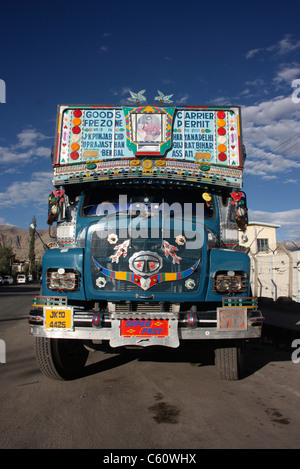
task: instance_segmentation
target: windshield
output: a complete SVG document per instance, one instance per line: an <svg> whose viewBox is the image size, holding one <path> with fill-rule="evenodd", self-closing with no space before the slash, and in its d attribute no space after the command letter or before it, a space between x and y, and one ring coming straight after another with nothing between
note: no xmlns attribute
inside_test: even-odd
<svg viewBox="0 0 300 469"><path fill-rule="evenodd" d="M203 190L189 188L173 189L153 189L147 190L143 189L137 190L124 191L109 188L102 190L90 190L85 193L82 208L82 216L87 217L101 217L123 213L127 215L131 218L139 216L150 217L157 217L160 213L162 216L179 217L184 211L187 216L193 217L197 216L197 205L203 205L202 212L205 219L212 219L215 215L214 197L210 193Z"/></svg>

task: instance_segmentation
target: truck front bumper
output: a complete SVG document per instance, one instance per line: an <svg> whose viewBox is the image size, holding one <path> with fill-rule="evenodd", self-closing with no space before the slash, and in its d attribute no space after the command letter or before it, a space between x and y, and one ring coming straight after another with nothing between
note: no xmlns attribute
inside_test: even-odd
<svg viewBox="0 0 300 469"><path fill-rule="evenodd" d="M261 313L252 302L233 302L232 304L220 307L213 311L185 312L155 312L148 311L140 313L131 311L127 312L89 311L83 307L67 305L67 299L50 297L35 297L29 316L30 335L38 337L78 339L92 341L109 341L110 347L133 346L155 346L159 345L167 347L178 347L181 340L198 340L207 339L211 340L230 339L252 339L261 337L263 318Z"/></svg>

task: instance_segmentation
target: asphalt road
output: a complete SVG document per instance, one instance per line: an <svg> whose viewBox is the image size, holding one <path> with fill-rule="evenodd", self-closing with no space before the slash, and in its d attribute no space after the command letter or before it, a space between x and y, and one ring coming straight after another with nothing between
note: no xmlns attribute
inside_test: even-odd
<svg viewBox="0 0 300 469"><path fill-rule="evenodd" d="M152 351L128 351L123 354L98 352L90 354L84 376L74 381L56 381L46 378L39 370L34 356L33 338L29 335L26 317L31 303L31 295L39 293L39 285L0 287L0 338L6 343L6 363L0 363L0 449L42 448L97 449L144 449L169 450L173 449L258 448L300 448L300 364L292 363L290 351L277 348L267 343L248 344L245 353L245 373L243 378L236 382L221 381L213 364L211 355L198 345L178 350Z"/></svg>

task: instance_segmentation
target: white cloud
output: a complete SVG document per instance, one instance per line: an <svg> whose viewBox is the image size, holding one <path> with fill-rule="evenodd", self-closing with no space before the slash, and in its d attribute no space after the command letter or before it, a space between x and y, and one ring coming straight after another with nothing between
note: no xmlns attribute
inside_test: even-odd
<svg viewBox="0 0 300 469"><path fill-rule="evenodd" d="M164 85L174 85L175 82L173 82L175 81L169 78L163 78L162 81Z"/></svg>
<svg viewBox="0 0 300 469"><path fill-rule="evenodd" d="M22 172L17 168L13 167L14 168L7 168L6 170L2 171L2 174L18 174Z"/></svg>
<svg viewBox="0 0 300 469"><path fill-rule="evenodd" d="M259 54L265 53L269 53L276 56L282 56L290 53L300 49L300 40L294 40L291 34L286 34L283 38L271 46L252 49L248 51L245 55L246 59L250 59Z"/></svg>
<svg viewBox="0 0 300 469"><path fill-rule="evenodd" d="M215 98L210 101L211 106L212 105L219 106L224 106L231 105L232 101L233 101L233 97L221 96L216 98Z"/></svg>
<svg viewBox="0 0 300 469"><path fill-rule="evenodd" d="M284 173L288 173L296 170L300 170L300 160L287 157L285 151L281 155L279 151L271 151L266 148L260 148L259 143L253 144L246 139L244 139L247 152L247 157L245 165L245 179L250 174L261 177L264 179L277 179L278 175L282 179ZM264 145L263 134L261 144ZM292 182L295 182L294 178Z"/></svg>
<svg viewBox="0 0 300 469"><path fill-rule="evenodd" d="M5 219L0 217L0 225L6 225L13 226L11 225L8 223L7 223Z"/></svg>
<svg viewBox="0 0 300 469"><path fill-rule="evenodd" d="M35 129L33 128L26 128L28 129L23 129L18 135L17 133L18 142L16 146L22 148L27 147L31 147L36 145L38 141L48 139L53 137L48 137L43 134Z"/></svg>
<svg viewBox="0 0 300 469"><path fill-rule="evenodd" d="M253 210L249 209L249 222L258 222L275 224L280 225L280 232L277 234L285 239L296 239L300 237L300 209L295 209L282 212L273 212L261 211Z"/></svg>
<svg viewBox="0 0 300 469"><path fill-rule="evenodd" d="M34 152L36 156L46 157L50 157L51 151L50 153L49 148L41 146L39 147L37 147Z"/></svg>
<svg viewBox="0 0 300 469"><path fill-rule="evenodd" d="M45 203L53 187L52 184L52 179L53 175L52 172L38 172L32 174L30 181L14 181L4 192L0 192L0 205L7 208L12 207L27 206L32 205L37 206Z"/></svg>
<svg viewBox="0 0 300 469"><path fill-rule="evenodd" d="M283 183L288 184L297 184L298 182L298 180L296 179L285 179L287 180L283 181Z"/></svg>
<svg viewBox="0 0 300 469"><path fill-rule="evenodd" d="M180 94L178 100L177 98L177 103L180 104L186 104L188 100L191 97L187 94L182 95L180 97Z"/></svg>
<svg viewBox="0 0 300 469"><path fill-rule="evenodd" d="M251 222L253 221L277 224L284 228L295 227L300 227L300 209L295 209L287 211L277 212L272 212L253 210L249 209L249 221Z"/></svg>
<svg viewBox="0 0 300 469"><path fill-rule="evenodd" d="M282 39L272 46L266 49L270 52L271 52L275 51L277 54L282 55L292 52L300 48L300 40L294 41L293 42L292 35L290 34L286 34L283 39Z"/></svg>
<svg viewBox="0 0 300 469"><path fill-rule="evenodd" d="M297 78L299 77L300 79L300 65L297 63L293 63L291 64L281 64L280 69L276 74L274 78L274 83L277 85L287 84L292 87L292 81Z"/></svg>
<svg viewBox="0 0 300 469"><path fill-rule="evenodd" d="M300 118L300 106L295 106L290 96L287 97L279 96L271 100L262 102L256 105L250 106L243 108L243 123L249 126L252 122L252 124L267 125L273 121L291 118L291 116L295 117ZM291 93L292 95L292 88Z"/></svg>
<svg viewBox="0 0 300 469"><path fill-rule="evenodd" d="M15 165L19 163L31 163L34 158L41 157L49 157L51 153L51 148L39 144L42 141L52 139L52 137L48 137L43 134L32 128L28 128L21 131L17 136L17 143L8 146L4 146L0 147L0 163L7 164L11 163Z"/></svg>
<svg viewBox="0 0 300 469"><path fill-rule="evenodd" d="M123 96L127 95L128 94L129 96L129 92L131 91L131 88L127 86L123 86L120 92L120 95Z"/></svg>
<svg viewBox="0 0 300 469"><path fill-rule="evenodd" d="M253 80L249 80L244 83L248 86L252 86L262 88L260 87L265 87L266 85L265 81L261 78L257 77L259 78L257 78Z"/></svg>
<svg viewBox="0 0 300 469"><path fill-rule="evenodd" d="M249 59L253 57L257 54L262 50L264 49L257 48L255 49L253 49L247 52L245 56L247 60L248 59Z"/></svg>
<svg viewBox="0 0 300 469"><path fill-rule="evenodd" d="M245 167L245 174L254 174L265 179L275 179L280 173L300 169L300 106L295 105L292 101L291 97L284 97L280 96L272 100L262 102L256 105L245 107L242 110L243 140L247 151L247 157Z"/></svg>

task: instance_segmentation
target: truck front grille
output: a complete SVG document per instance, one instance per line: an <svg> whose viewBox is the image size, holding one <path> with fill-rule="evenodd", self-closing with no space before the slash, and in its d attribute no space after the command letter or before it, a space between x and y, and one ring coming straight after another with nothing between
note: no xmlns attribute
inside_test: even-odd
<svg viewBox="0 0 300 469"><path fill-rule="evenodd" d="M117 312L139 312L137 313L150 312L156 313L163 312L170 312L170 304L166 302L135 302L129 301L131 302L120 302L112 303L112 308Z"/></svg>

